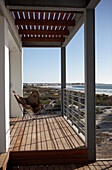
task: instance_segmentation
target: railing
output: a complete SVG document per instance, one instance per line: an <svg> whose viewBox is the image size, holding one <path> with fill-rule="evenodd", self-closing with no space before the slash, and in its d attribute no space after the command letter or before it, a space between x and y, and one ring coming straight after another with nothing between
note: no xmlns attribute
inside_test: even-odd
<svg viewBox="0 0 112 170"><path fill-rule="evenodd" d="M63 113L66 119L70 122L73 127L74 125L74 127L77 132L81 137L85 142L85 136L84 138L85 134L85 104L84 93L73 91L75 90L65 89L63 91Z"/></svg>
<svg viewBox="0 0 112 170"><path fill-rule="evenodd" d="M85 143L85 100L84 93L83 93L68 89L64 89L63 92L63 112L64 116L77 133L83 140ZM110 108L102 106L103 112L101 109L99 110L100 107L96 107L96 151L96 155L97 159L101 159L108 158L108 159L112 158L112 108ZM29 86L25 89L24 87L24 96L28 96L32 91L37 90L39 91L41 103L44 104L45 104L46 108L45 110L45 114L60 114L61 110L61 93L60 89L50 88L41 87L43 88L37 87Z"/></svg>
<svg viewBox="0 0 112 170"><path fill-rule="evenodd" d="M63 92L63 112L64 116L77 133L83 140L85 143L85 100L84 93L83 93L68 89L64 89ZM98 159L112 159L112 109L110 106L110 111L108 107L103 106L102 108L104 109L103 112L101 112L97 113L97 110L100 109L96 107L96 157Z"/></svg>

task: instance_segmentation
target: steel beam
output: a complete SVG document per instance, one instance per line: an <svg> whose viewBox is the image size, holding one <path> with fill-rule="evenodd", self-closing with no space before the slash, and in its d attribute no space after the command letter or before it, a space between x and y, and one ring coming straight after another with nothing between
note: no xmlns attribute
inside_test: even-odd
<svg viewBox="0 0 112 170"><path fill-rule="evenodd" d="M85 50L85 139L86 145L88 148L88 159L90 162L96 160L96 144L95 123L95 14L94 9L86 9L84 15L84 32Z"/></svg>
<svg viewBox="0 0 112 170"><path fill-rule="evenodd" d="M101 0L86 0L87 2L87 9L94 9L98 4Z"/></svg>
<svg viewBox="0 0 112 170"><path fill-rule="evenodd" d="M59 39L59 37L55 38L51 38L47 37L49 38L35 37L22 37L22 42L64 42L65 38L64 37L60 37Z"/></svg>
<svg viewBox="0 0 112 170"><path fill-rule="evenodd" d="M66 47L61 47L61 113L63 116L63 103L64 105L63 97L64 99L63 94L64 96L63 91L65 87L66 89Z"/></svg>
<svg viewBox="0 0 112 170"><path fill-rule="evenodd" d="M22 44L20 36L19 36L17 27L15 25L15 21L12 16L10 12L5 6L5 4L3 0L0 0L0 10L3 16L5 17L8 24L8 29L9 29L11 34L15 41L17 45L21 52L22 48Z"/></svg>
<svg viewBox="0 0 112 170"><path fill-rule="evenodd" d="M55 48L60 47L61 47L61 44L63 43L59 42L39 42L35 41L37 42L24 42L22 43L22 47L49 47L47 48L51 47L49 48L54 47L52 48L57 47Z"/></svg>
<svg viewBox="0 0 112 170"><path fill-rule="evenodd" d="M63 7L70 8L85 8L86 6L86 0L68 0L70 1L66 0L46 0L48 1L44 0L45 1L41 0L37 0L39 1L33 0L24 0L26 1L20 0L5 0L6 5L11 9L18 9L18 10L24 7L28 7L25 9L29 9L29 7L33 7L31 8L36 7L36 8L38 7L42 7L46 8L44 7L48 8L46 7L59 8L57 9L61 8L65 8Z"/></svg>

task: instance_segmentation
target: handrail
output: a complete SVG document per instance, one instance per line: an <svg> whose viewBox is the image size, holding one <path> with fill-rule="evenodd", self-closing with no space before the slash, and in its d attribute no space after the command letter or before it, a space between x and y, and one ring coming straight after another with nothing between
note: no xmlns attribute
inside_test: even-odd
<svg viewBox="0 0 112 170"><path fill-rule="evenodd" d="M72 126L75 126L76 132L77 130L78 135L83 134L80 136L83 136L83 140L84 140L85 132L85 106L84 104L85 100L83 96L84 96L84 94L78 91L73 90L65 88L63 90L63 108L64 114L63 112L64 116L68 119L67 120L71 121Z"/></svg>
<svg viewBox="0 0 112 170"><path fill-rule="evenodd" d="M85 102L84 93L77 91L65 88L63 90L63 109L64 113L63 113L66 120L67 120L84 142L85 142L85 121ZM96 112L96 154L97 158L109 158L110 160L110 154L107 153L112 152L111 145L112 147L112 116L108 116L105 112L102 114L97 114ZM100 125L100 124L104 124L101 128ZM99 126L97 126L98 124ZM107 151L106 149L107 147ZM101 153L103 154L100 154Z"/></svg>

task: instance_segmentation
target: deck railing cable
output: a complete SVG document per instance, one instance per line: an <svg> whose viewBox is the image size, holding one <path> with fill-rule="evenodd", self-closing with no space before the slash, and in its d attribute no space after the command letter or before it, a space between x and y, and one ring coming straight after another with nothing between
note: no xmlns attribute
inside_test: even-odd
<svg viewBox="0 0 112 170"><path fill-rule="evenodd" d="M64 116L68 119L67 120L71 121L72 126L75 126L77 129L78 134L81 134L85 136L85 102L84 93L79 92L65 88L63 91L63 108L64 114L63 112Z"/></svg>
<svg viewBox="0 0 112 170"><path fill-rule="evenodd" d="M85 137L85 100L84 93L65 88L63 91L63 109L64 113L63 113L68 122L70 122L71 126L75 127L76 132L80 135L81 134ZM105 111L102 113L97 113L96 111L96 158L99 159L112 159L112 118L111 109L106 111L106 108L109 109L106 107L105 106ZM96 110L98 109L96 106ZM85 138L83 138L83 142L84 140Z"/></svg>

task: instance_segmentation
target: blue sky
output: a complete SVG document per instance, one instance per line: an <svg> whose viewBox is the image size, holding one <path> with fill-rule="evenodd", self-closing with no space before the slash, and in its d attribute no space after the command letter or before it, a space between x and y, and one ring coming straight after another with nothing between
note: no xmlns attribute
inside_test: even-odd
<svg viewBox="0 0 112 170"><path fill-rule="evenodd" d="M96 83L111 83L112 85L112 0L101 0L101 1L98 5L95 10L95 43L96 47L95 51L96 63ZM59 84L61 81L61 52L60 48L24 48L23 51L23 82L32 82L43 83L47 82L52 83L58 82ZM66 51L66 57L67 78L67 82L84 82L84 24L80 29L67 46Z"/></svg>

